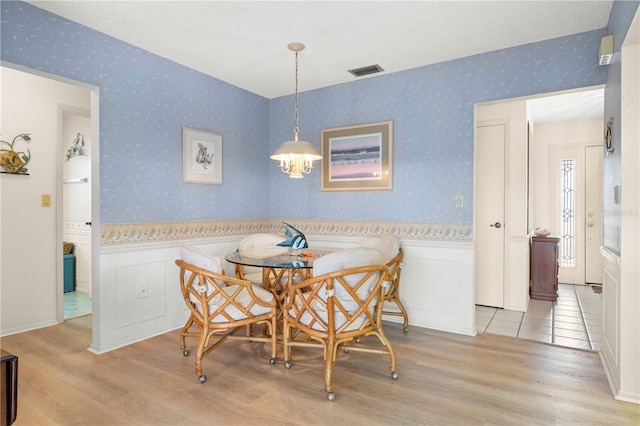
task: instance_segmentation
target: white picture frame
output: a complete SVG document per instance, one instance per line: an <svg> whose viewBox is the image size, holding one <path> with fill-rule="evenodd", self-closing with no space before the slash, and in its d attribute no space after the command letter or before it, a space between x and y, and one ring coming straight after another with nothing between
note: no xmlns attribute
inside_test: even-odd
<svg viewBox="0 0 640 426"><path fill-rule="evenodd" d="M222 184L222 135L217 133L187 127L183 127L183 182L188 183L215 184Z"/></svg>

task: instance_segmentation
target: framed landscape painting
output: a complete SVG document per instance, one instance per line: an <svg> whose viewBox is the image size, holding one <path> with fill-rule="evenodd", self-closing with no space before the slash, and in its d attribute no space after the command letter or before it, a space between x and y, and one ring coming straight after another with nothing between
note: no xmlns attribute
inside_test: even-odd
<svg viewBox="0 0 640 426"><path fill-rule="evenodd" d="M322 191L328 191L388 190L392 190L392 138L393 130L392 121L377 123L329 129L322 131Z"/></svg>
<svg viewBox="0 0 640 426"><path fill-rule="evenodd" d="M183 127L183 182L188 183L222 184L222 135L216 133L185 127Z"/></svg>

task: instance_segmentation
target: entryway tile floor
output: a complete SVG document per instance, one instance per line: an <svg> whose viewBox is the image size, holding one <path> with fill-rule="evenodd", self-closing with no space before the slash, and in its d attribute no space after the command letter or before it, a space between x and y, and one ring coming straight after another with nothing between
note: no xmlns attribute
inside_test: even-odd
<svg viewBox="0 0 640 426"><path fill-rule="evenodd" d="M87 315L91 314L91 300L88 294L86 293L75 291L64 293L64 318L65 320Z"/></svg>
<svg viewBox="0 0 640 426"><path fill-rule="evenodd" d="M531 299L526 313L476 305L476 329L478 333L496 334L549 343L574 348L593 350L600 350L602 330L602 295L595 292L591 285L581 285L559 284L559 296L556 302Z"/></svg>

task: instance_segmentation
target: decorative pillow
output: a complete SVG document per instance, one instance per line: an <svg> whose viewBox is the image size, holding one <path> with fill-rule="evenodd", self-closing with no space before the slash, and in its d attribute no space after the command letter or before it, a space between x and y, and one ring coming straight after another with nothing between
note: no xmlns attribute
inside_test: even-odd
<svg viewBox="0 0 640 426"><path fill-rule="evenodd" d="M385 264L392 259L393 241L385 236L375 237L368 238L360 242L360 247L366 247L375 249L379 251L383 254L383 261Z"/></svg>
<svg viewBox="0 0 640 426"><path fill-rule="evenodd" d="M257 316L269 313L271 309L270 307L257 304L251 296L247 288L243 288L233 300L245 309L250 306L249 312L254 315ZM225 313L235 320L247 319L247 315L236 307L235 305L230 303L224 309ZM258 298L266 302L274 302L274 296L271 292L257 286L253 286L253 291ZM220 298L220 300L209 302L209 312L213 314L222 304L227 302L227 298ZM229 296L232 296L238 289L239 285L230 285L221 290ZM223 315L220 314L210 320L212 322L228 322L229 320Z"/></svg>
<svg viewBox="0 0 640 426"><path fill-rule="evenodd" d="M275 256L286 253L290 250L286 247L281 247L277 245L282 239L282 237L274 234L254 234L243 239L240 243L238 248L239 252L250 257L263 258Z"/></svg>
<svg viewBox="0 0 640 426"><path fill-rule="evenodd" d="M181 259L185 262L196 267L216 273L221 273L221 268L218 256L216 256L207 252L192 246L184 246L180 248ZM195 277L192 287L201 293L206 291L207 295L211 294L214 290L210 283L206 285L208 286L200 285L198 277ZM201 312L201 305L199 300L194 295L190 293L189 298L198 308ZM217 303L221 297L217 294L211 301L211 303ZM185 271L185 280L188 280L191 276L191 271Z"/></svg>
<svg viewBox="0 0 640 426"><path fill-rule="evenodd" d="M217 273L221 273L221 269L219 257L217 256L192 246L184 246L180 248L181 260L196 267Z"/></svg>
<svg viewBox="0 0 640 426"><path fill-rule="evenodd" d="M328 330L328 312L325 305L315 297L310 300L311 294L307 292L302 294L302 300L300 297L296 298L296 302L298 313L303 307L303 299L308 303L309 307L316 315L312 315L306 308L298 320L299 322L316 330L323 331ZM349 331L359 329L369 318L363 313L354 319L343 331ZM341 310L335 309L334 323L336 331L341 328L348 320ZM296 309L289 309L289 315L294 318L297 318ZM368 311L373 315L373 306L369 306ZM353 309L351 313L356 311ZM321 289L320 291L325 291Z"/></svg>
<svg viewBox="0 0 640 426"><path fill-rule="evenodd" d="M327 273L341 270L363 266L384 264L384 259L382 253L378 250L365 247L350 248L352 249L339 250L326 255L319 258L314 261L313 271L314 277ZM346 310L350 311L357 310L358 304L351 296L341 285L337 284L334 289L334 295L340 302ZM361 286L356 292L357 296L362 300L366 299L369 293L376 282L378 276L374 275L369 279L369 283ZM364 274L360 273L346 277L346 280L349 285L354 286L360 281ZM326 292L322 288L318 294L322 296Z"/></svg>
<svg viewBox="0 0 640 426"><path fill-rule="evenodd" d="M392 242L391 258L397 256L400 250L400 241L398 237L392 234L390 234L383 236L388 239Z"/></svg>

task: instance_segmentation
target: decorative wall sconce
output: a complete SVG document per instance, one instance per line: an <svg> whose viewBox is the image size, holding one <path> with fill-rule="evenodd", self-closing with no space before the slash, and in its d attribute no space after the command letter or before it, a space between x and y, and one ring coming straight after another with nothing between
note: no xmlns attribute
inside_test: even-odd
<svg viewBox="0 0 640 426"><path fill-rule="evenodd" d="M70 148L67 150L66 159L67 162L70 158L77 156L81 156L85 155L84 148L84 139L82 133L77 133L77 137L71 144Z"/></svg>
<svg viewBox="0 0 640 426"><path fill-rule="evenodd" d="M606 125L604 139L607 155L611 155L614 151L615 150L612 146L612 133L613 121L613 117L611 117Z"/></svg>

